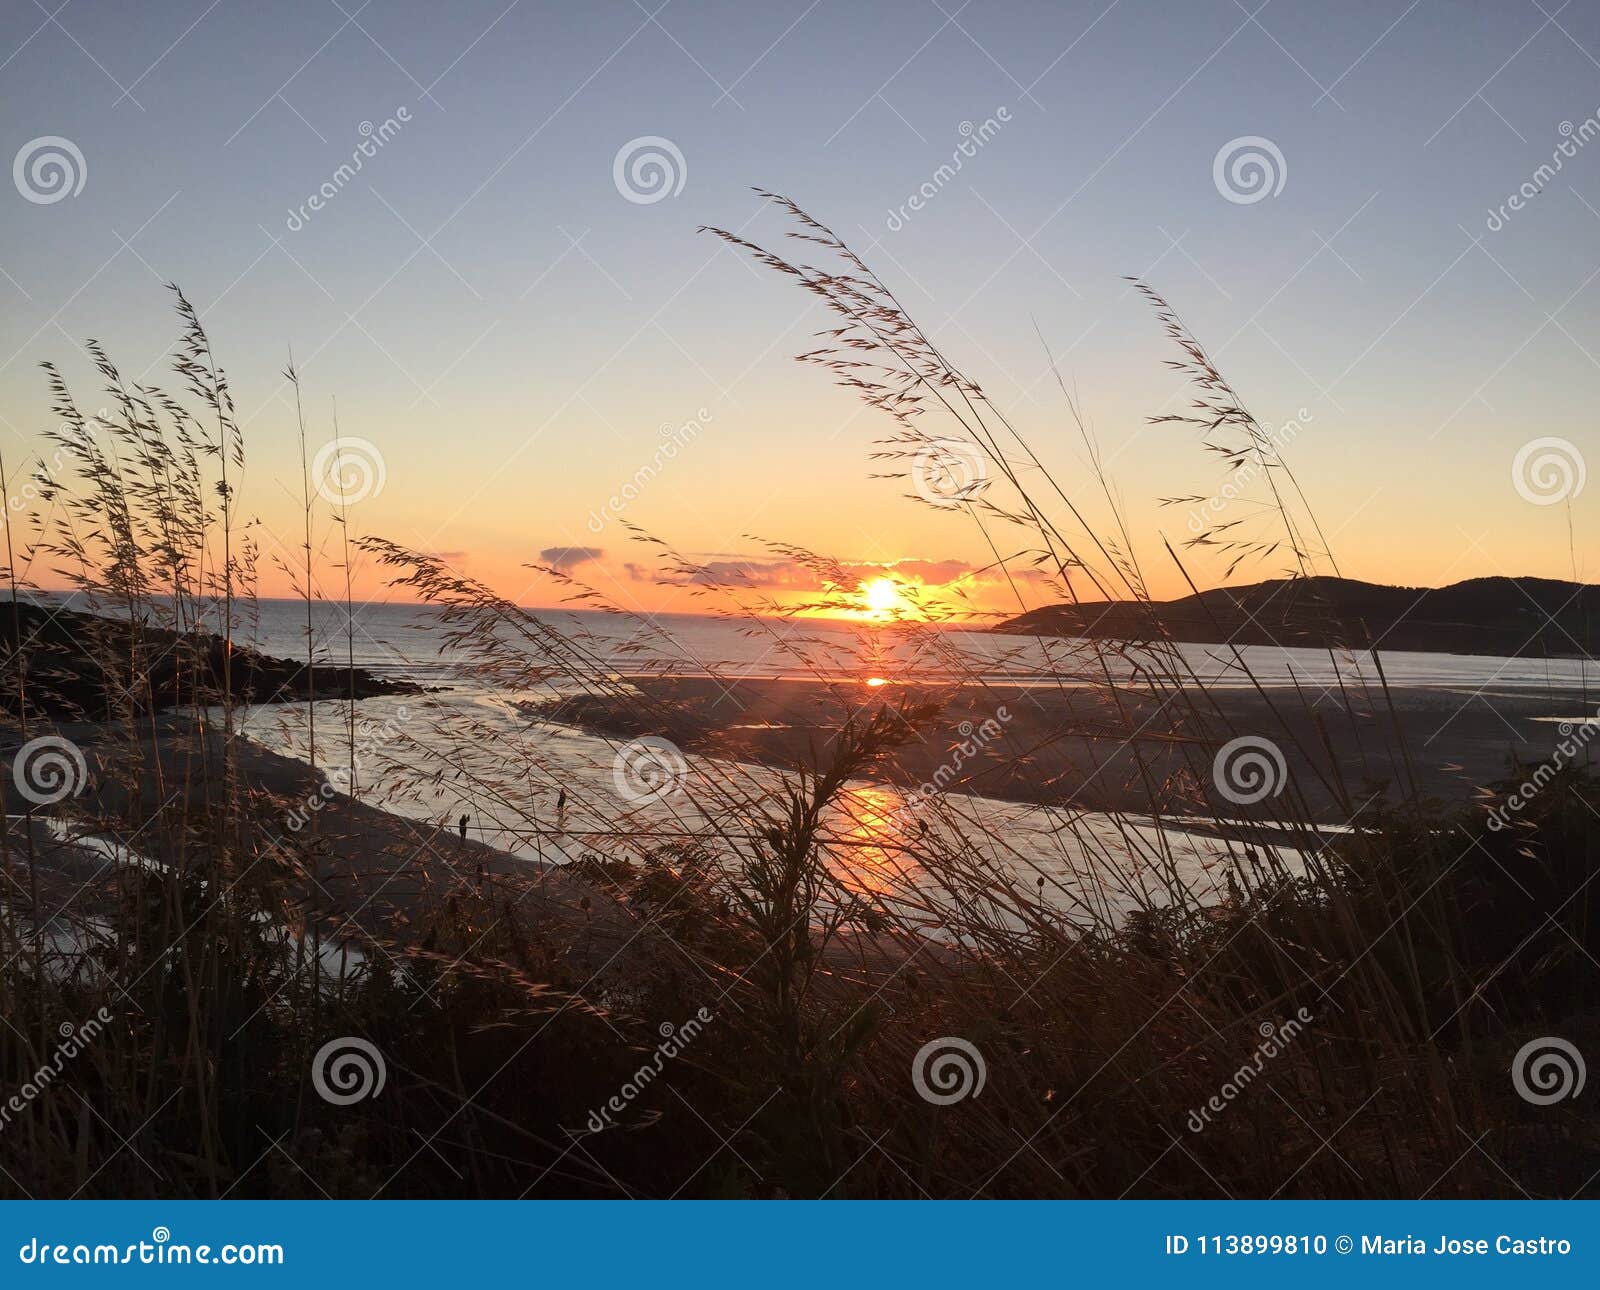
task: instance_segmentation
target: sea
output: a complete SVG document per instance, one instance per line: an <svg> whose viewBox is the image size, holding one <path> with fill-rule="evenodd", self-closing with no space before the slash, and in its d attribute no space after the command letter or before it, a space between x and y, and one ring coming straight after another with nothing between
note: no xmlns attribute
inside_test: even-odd
<svg viewBox="0 0 1600 1290"><path fill-rule="evenodd" d="M623 740L532 717L525 703L579 690L557 676L520 692L475 675L439 609L416 605L312 603L309 625L304 601L255 601L237 637L276 657L314 657L420 683L428 694L366 698L353 707L335 701L254 707L241 714L242 732L277 752L315 762L333 786L396 813L456 830L533 862L568 864L584 856L616 857L708 839L733 850L764 832L785 783L780 771L669 750L647 749L646 784L666 783L670 790L641 800L636 751ZM884 783L853 783L827 824L826 850L849 884L910 910L935 909L958 897L915 863L912 830L933 828L971 850L1007 885L1038 893L1074 922L1120 920L1132 909L1163 904L1174 873L1201 900L1220 900L1239 850L1198 825L1030 805L950 792L930 814ZM534 610L610 679L657 675L1022 685L1059 683L1072 642L959 629L901 629L865 622ZM1484 695L1595 689L1600 673L1594 662L1385 652L1384 678L1390 687L1422 687ZM1180 647L1194 678L1214 687L1376 684L1371 660L1310 649ZM1302 858L1288 848L1279 858L1293 870Z"/></svg>
<svg viewBox="0 0 1600 1290"><path fill-rule="evenodd" d="M568 636L582 640L592 655L621 674L719 675L730 678L887 679L928 682L972 681L1058 684L1067 645L1055 639L951 628L903 632L885 624L820 618L760 619L684 614L622 614L596 610L537 610L540 618ZM447 643L448 627L435 607L404 604L312 602L309 642L318 660L342 665L351 655L357 667L427 683L445 683L455 675L464 656ZM1384 650L1383 672L1390 686L1515 692L1592 689L1600 676L1600 664L1584 659L1514 658ZM1212 686L1311 685L1377 679L1369 660L1319 649L1185 645L1178 648L1196 681ZM304 658L308 641L307 608L301 600L261 600L240 632L266 654ZM928 645L936 630L938 648Z"/></svg>

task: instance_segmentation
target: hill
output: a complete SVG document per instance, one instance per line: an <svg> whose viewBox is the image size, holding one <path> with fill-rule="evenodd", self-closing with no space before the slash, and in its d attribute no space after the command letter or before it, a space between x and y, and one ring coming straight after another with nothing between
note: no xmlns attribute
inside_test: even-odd
<svg viewBox="0 0 1600 1290"><path fill-rule="evenodd" d="M1166 602L1090 602L1042 607L1002 623L993 630L1009 634L1082 637L1139 641L1165 637L1183 642L1325 647L1333 645L1516 657L1577 657L1594 655L1600 645L1600 586L1537 578L1480 577L1437 589L1387 586L1340 578L1316 577L1271 580L1241 587L1215 589Z"/></svg>

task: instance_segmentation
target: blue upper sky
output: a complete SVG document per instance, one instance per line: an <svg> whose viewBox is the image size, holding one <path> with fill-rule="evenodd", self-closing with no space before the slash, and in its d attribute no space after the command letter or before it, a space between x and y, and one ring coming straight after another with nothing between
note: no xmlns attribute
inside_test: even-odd
<svg viewBox="0 0 1600 1290"><path fill-rule="evenodd" d="M789 194L852 241L942 342L1073 479L1078 456L1038 336L1042 332L1083 401L1143 533L1183 528L1154 499L1215 489L1218 470L1179 432L1144 425L1177 394L1157 329L1120 275L1142 274L1169 296L1266 423L1308 414L1290 453L1349 573L1429 584L1490 572L1571 574L1565 506L1531 506L1511 484L1512 460L1528 440L1554 435L1593 455L1600 365L1600 136L1600 6L1579 0L1269 0L815 3L247 0L21 0L0 14L4 150L21 168L0 203L0 438L9 464L38 449L49 406L35 362L55 358L97 406L79 339L97 337L135 377L157 363L175 333L161 282L176 279L201 309L233 378L252 447L250 502L271 526L289 522L299 478L292 415L278 376L293 346L322 442L336 394L342 430L380 445L388 472L363 527L502 570L548 546L622 550L584 523L657 449L661 428L706 414L704 430L627 514L690 551L746 552L750 532L860 559L985 557L974 535L867 477L878 421L790 358L825 321L800 294L695 231L706 223L777 239L784 227L751 186ZM48 138L69 140L70 193L56 201L26 164ZM656 201L648 161L631 181L623 148L650 137L670 172ZM1572 508L1579 575L1593 546L1592 492ZM1265 160L1230 172L1229 146Z"/></svg>

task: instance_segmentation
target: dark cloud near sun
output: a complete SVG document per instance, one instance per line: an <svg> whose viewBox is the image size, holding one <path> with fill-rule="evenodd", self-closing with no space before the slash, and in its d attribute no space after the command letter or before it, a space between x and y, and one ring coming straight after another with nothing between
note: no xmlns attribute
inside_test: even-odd
<svg viewBox="0 0 1600 1290"><path fill-rule="evenodd" d="M789 559L765 560L752 558L710 560L696 567L693 571L669 570L657 571L646 566L630 562L623 567L631 580L676 585L733 586L748 588L777 588L808 591L822 591L822 583L814 572L797 562Z"/></svg>
<svg viewBox="0 0 1600 1290"><path fill-rule="evenodd" d="M904 559L899 561L845 566L849 571L862 577L889 576L918 581L930 585L944 585L972 574L974 569L968 562L954 559L936 560Z"/></svg>
<svg viewBox="0 0 1600 1290"><path fill-rule="evenodd" d="M791 558L731 557L707 559L693 569L659 569L629 561L623 570L632 581L684 586L726 586L797 591L815 593L828 589L818 569ZM862 582L885 576L911 583L940 588L963 580L994 581L1002 577L998 569L979 570L967 561L955 559L903 559L894 561L844 562L837 566L848 578ZM1035 571L1019 567L1013 570L1013 577L1030 577Z"/></svg>
<svg viewBox="0 0 1600 1290"><path fill-rule="evenodd" d="M600 559L604 554L603 549L590 547L558 546L540 550L539 557L542 562L564 572L575 568L582 564Z"/></svg>

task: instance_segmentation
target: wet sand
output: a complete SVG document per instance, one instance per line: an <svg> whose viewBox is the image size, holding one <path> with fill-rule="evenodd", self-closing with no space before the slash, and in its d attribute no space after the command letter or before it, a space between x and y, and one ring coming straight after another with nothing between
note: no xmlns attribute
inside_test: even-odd
<svg viewBox="0 0 1600 1290"><path fill-rule="evenodd" d="M1320 823L1345 823L1384 790L1397 797L1410 789L1437 800L1458 801L1508 774L1513 759L1528 765L1549 758L1562 732L1557 720L1595 713L1594 698L1579 691L1408 687L1359 696L1291 687L1173 691L1157 699L1148 690L1025 686L915 686L638 676L630 679L638 698L584 696L535 709L544 717L614 736L662 735L688 751L778 766L808 765L825 758L833 731L854 712L909 702L935 702L941 710L882 765L882 780L906 790L931 782L943 789L1017 801L1094 810L1149 811L1153 802L1165 813L1271 814L1278 802L1244 808L1219 793L1212 766L1222 746L1240 735L1267 738L1283 753L1289 788Z"/></svg>
<svg viewBox="0 0 1600 1290"><path fill-rule="evenodd" d="M242 787L239 828L248 838L239 851L282 876L286 921L298 927L319 923L324 939L363 946L416 943L429 917L453 897L478 899L482 910L503 914L513 910L579 973L601 972L644 950L636 920L597 888L561 868L523 860L428 823L398 816L324 788L325 776L304 762L282 757L242 738L234 740L235 772ZM19 893L31 890L29 841L38 865L40 917L92 919L114 908L118 884L141 857L162 866L181 865L194 848L180 843L185 820L197 830L221 795L222 738L215 730L202 735L190 718L164 715L145 725L136 747L126 728L79 722L50 728L81 748L90 774L84 790L59 804L35 809L31 831L15 792L9 793L8 847ZM46 814L90 838L65 841L44 821ZM6 779L20 740L11 732L0 746ZM291 828L296 810L307 823Z"/></svg>
<svg viewBox="0 0 1600 1290"><path fill-rule="evenodd" d="M627 990L659 968L681 972L685 960L650 908L638 909L561 865L518 857L436 825L388 812L331 789L322 771L239 737L232 743L242 808L236 825L250 839L238 852L277 872L286 924L299 932L317 924L325 946L346 943L370 955L428 949L430 922L453 901L485 923L513 917L548 950L559 985L598 997L613 988ZM182 845L181 830L207 818L220 794L223 740L217 731L202 733L188 716L165 714L145 723L137 742L124 727L77 722L30 730L67 737L82 750L89 774L82 792L25 816L16 792L9 792L2 864L11 905L46 931L46 943L81 950L98 938L126 894L129 879L147 867L188 865L205 843ZM825 974L888 981L927 947L892 937L854 933L836 936L826 955ZM9 783L20 739L15 730L0 734L0 771ZM288 827L295 812L312 823Z"/></svg>

